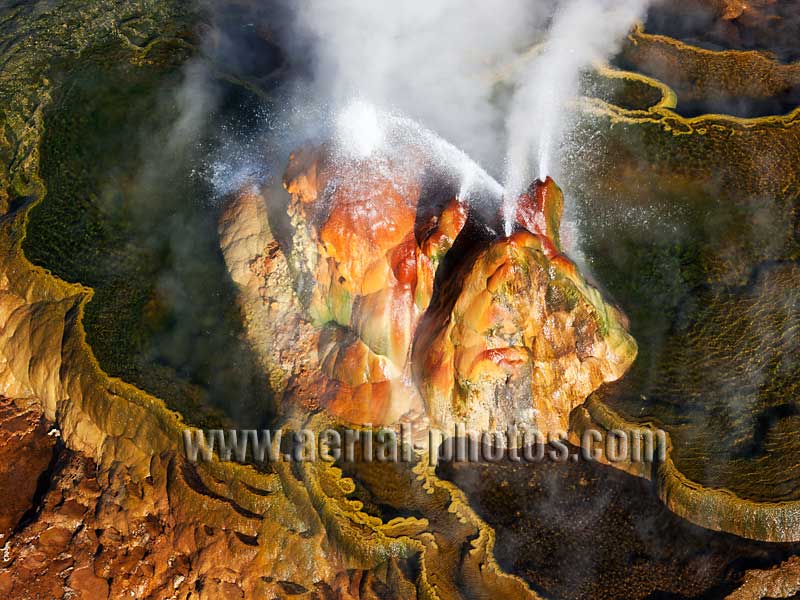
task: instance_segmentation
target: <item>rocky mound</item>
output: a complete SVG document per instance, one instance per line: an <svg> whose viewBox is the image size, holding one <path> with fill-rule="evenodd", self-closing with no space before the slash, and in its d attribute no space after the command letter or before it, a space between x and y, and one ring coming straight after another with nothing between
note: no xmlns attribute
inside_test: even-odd
<svg viewBox="0 0 800 600"><path fill-rule="evenodd" d="M423 150L415 149L398 158L393 153L356 160L339 157L326 145L293 154L283 182L292 199L288 209L293 229L291 254L298 291L314 324L324 330L319 346L323 371L340 384L337 396L326 406L333 414L363 423L391 423L409 409L416 392L407 382L410 372L434 424L450 429L457 421L472 429L489 430L523 422L545 432L567 429L569 412L602 383L618 379L634 360L637 346L625 329L625 317L585 281L574 264L561 252L559 234L564 196L552 180L535 182L515 203L515 233L509 237L500 236L498 197L463 198L453 173L431 172Z"/></svg>

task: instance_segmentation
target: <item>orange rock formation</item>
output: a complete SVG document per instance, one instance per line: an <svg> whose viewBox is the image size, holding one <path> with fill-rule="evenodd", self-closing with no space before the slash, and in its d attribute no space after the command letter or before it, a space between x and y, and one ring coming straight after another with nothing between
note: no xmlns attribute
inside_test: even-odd
<svg viewBox="0 0 800 600"><path fill-rule="evenodd" d="M569 412L601 383L617 379L628 369L636 354L636 344L624 329L624 317L584 280L573 263L560 252L559 232L564 197L552 179L535 182L517 201L515 234L503 240L487 233L477 214L471 214L467 202L442 182L430 187L431 176L423 156L411 152L400 159L383 155L365 160L336 159L325 146L299 151L292 156L283 183L291 196L292 262L300 292L313 323L324 330L318 347L324 373L338 383L336 393L324 403L328 411L351 422L389 424L414 407L420 391L429 415L437 425L448 427L458 421L475 428L488 429L523 422L544 432L567 429Z"/></svg>

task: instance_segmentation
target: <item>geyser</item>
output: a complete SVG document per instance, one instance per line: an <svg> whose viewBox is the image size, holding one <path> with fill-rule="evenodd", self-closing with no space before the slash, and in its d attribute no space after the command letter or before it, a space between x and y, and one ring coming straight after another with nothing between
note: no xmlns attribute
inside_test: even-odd
<svg viewBox="0 0 800 600"><path fill-rule="evenodd" d="M578 96L581 72L614 52L620 40L641 17L647 4L646 0L570 0L559 5L542 48L517 79L517 85L506 120L507 149L504 184L509 193L506 214L513 215L515 198L535 175L542 181L548 176L558 176L561 168L559 149L569 136L572 127L569 106ZM507 236L513 225L509 217L503 224Z"/></svg>
<svg viewBox="0 0 800 600"><path fill-rule="evenodd" d="M568 413L602 383L618 379L636 356L636 344L625 328L626 319L585 281L574 264L561 252L559 230L564 196L551 178L535 181L516 200L511 236L502 234L504 196L496 183L454 147L405 119L385 121L385 143L375 146L366 159L360 147L351 154L341 147L342 139L293 152L283 180L291 199L288 209L292 226L290 263L302 303L319 333L318 352L325 379L319 402L331 414L349 423L390 424L423 408L434 425L450 428L456 421L480 431L524 423L544 433L567 429Z"/></svg>

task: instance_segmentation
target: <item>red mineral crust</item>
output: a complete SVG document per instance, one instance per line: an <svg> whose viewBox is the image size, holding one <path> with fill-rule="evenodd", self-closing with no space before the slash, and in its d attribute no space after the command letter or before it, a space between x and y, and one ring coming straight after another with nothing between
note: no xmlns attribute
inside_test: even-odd
<svg viewBox="0 0 800 600"><path fill-rule="evenodd" d="M539 236L551 257L558 254L557 248L560 247L560 224L563 213L563 194L549 175L544 182L537 180L517 199L515 223L526 230Z"/></svg>

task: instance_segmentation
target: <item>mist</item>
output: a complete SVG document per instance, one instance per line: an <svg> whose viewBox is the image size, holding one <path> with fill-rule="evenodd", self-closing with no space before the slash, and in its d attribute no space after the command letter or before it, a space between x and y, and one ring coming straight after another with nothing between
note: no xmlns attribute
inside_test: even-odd
<svg viewBox="0 0 800 600"><path fill-rule="evenodd" d="M494 70L510 62L534 37L552 9L552 1L508 0L500 6L478 0L412 0L405 2L364 2L352 0L304 0L296 4L296 34L310 41L313 64L311 80L300 91L298 102L321 102L334 114L355 100L373 104L383 110L411 118L449 141L471 156L491 173L497 175L502 164L504 153L502 109L495 100Z"/></svg>
<svg viewBox="0 0 800 600"><path fill-rule="evenodd" d="M505 184L511 198L523 190L534 176L544 179L548 175L558 177L561 157L558 153L559 145L567 136L571 127L568 106L579 94L580 73L595 63L604 60L616 51L625 35L636 22L644 17L648 0L568 0L558 6L543 47L521 74L518 87L512 99L506 122L508 145Z"/></svg>
<svg viewBox="0 0 800 600"><path fill-rule="evenodd" d="M614 53L630 28L644 16L647 0L510 0L500 5L472 0L413 0L406 3L305 0L295 5L294 32L311 49L311 76L298 87L294 101L297 106L310 105L323 106L333 124L327 124L336 140L364 156L381 144L381 123L374 118L376 114L402 115L420 123L469 155L490 175L505 184L506 234L513 219L515 197L535 178L561 174L559 147L568 136L571 125L570 104L578 95L581 72ZM375 110L353 110L353 106L375 105ZM303 111L319 115L319 109Z"/></svg>

